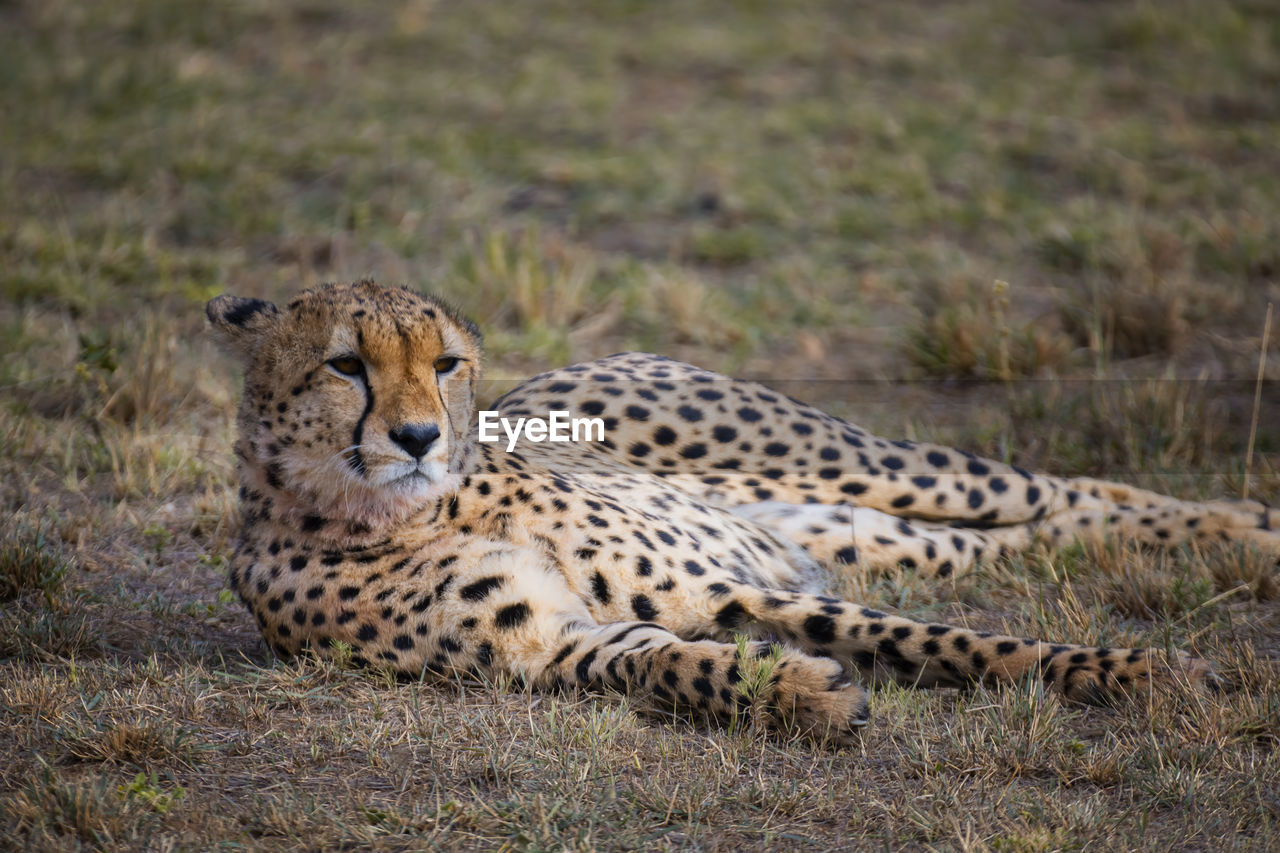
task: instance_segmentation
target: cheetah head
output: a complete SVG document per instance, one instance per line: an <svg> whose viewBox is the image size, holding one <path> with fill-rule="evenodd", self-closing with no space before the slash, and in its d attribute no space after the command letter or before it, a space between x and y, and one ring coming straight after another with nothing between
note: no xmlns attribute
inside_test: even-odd
<svg viewBox="0 0 1280 853"><path fill-rule="evenodd" d="M401 288L382 288L369 280L350 285L328 285L302 293L282 308L260 300L223 295L209 302L205 309L215 335L242 363L246 374L236 444L244 490L271 498L270 507L307 529L344 521L349 530L376 528L401 520L431 501L455 490L470 447L475 391L481 372L482 340L477 328L442 301Z"/></svg>

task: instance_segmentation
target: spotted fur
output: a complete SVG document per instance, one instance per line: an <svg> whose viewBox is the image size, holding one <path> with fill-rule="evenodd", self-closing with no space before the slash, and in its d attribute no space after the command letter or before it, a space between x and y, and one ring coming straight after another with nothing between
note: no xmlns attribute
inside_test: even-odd
<svg viewBox="0 0 1280 853"><path fill-rule="evenodd" d="M740 382L651 354L623 354L537 376L495 404L505 417L542 416L555 408L606 420L602 444L524 443L513 451L475 441L475 393L481 367L481 339L475 327L438 299L364 282L307 291L285 306L221 296L206 309L214 331L246 368L238 441L242 525L229 579L277 654L349 646L354 661L409 673L506 672L535 685L619 689L716 718L732 714L741 702L744 662L734 635L754 637L745 655L763 655L771 638L786 646L773 672L770 711L776 723L841 741L867 721L866 692L847 677L855 672L919 686L953 686L1037 676L1073 700L1104 701L1171 671L1147 650L1096 648L989 634L889 615L826 595L835 574L898 565L944 577L1041 540L1053 546L1110 533L1160 546L1209 537L1245 541L1280 552L1280 531L1266 507L1250 503L1191 504L1113 483L1046 477L945 447L885 440L754 383ZM1181 655L1171 669L1199 679L1206 666Z"/></svg>

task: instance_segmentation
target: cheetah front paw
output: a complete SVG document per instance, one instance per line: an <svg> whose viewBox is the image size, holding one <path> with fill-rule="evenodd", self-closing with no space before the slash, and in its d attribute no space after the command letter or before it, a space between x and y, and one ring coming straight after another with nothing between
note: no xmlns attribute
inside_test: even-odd
<svg viewBox="0 0 1280 853"><path fill-rule="evenodd" d="M869 721L868 692L860 686L852 684L841 665L832 659L789 654L782 657L777 663L772 680L773 691L768 703L773 725L826 742L841 744L855 741L860 731Z"/></svg>

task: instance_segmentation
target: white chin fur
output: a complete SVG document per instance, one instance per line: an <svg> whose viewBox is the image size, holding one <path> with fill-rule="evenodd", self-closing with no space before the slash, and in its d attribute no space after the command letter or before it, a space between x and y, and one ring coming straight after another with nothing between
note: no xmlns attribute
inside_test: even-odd
<svg viewBox="0 0 1280 853"><path fill-rule="evenodd" d="M362 522L376 528L401 522L426 505L456 491L461 481L461 475L448 472L447 466L442 462L428 461L420 464L408 461L379 467L368 479L343 471L335 478L332 471L324 473L319 489L312 488L317 511L324 516Z"/></svg>
<svg viewBox="0 0 1280 853"><path fill-rule="evenodd" d="M444 481L448 474L446 465L440 461L431 460L420 463L410 462L385 466L372 480L374 486L388 489L407 496L427 490Z"/></svg>
<svg viewBox="0 0 1280 853"><path fill-rule="evenodd" d="M362 520L374 526L401 521L428 503L457 490L461 477L450 473L444 463L437 461L426 461L385 465L370 478L362 483L357 495L349 491L335 508L352 518Z"/></svg>

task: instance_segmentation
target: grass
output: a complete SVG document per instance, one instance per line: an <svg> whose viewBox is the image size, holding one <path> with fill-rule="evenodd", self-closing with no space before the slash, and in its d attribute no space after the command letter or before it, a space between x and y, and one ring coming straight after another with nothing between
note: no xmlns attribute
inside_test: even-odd
<svg viewBox="0 0 1280 853"><path fill-rule="evenodd" d="M235 498L230 449L236 379L203 335L202 301L225 290L278 299L302 286L369 275L443 292L486 327L496 385L552 365L638 347L764 380L891 436L936 440L1056 473L1111 476L1191 497L1239 495L1264 310L1280 298L1280 17L1269 1L1078 4L757 2L465 4L231 0L204 4L9 0L0 10L0 364L0 838L21 848L594 848L1269 849L1280 834L1280 605L1275 567L1242 548L1156 554L1120 548L1027 555L941 587L905 571L849 580L844 592L869 605L1011 633L1195 651L1216 664L1220 694L1170 688L1114 710L1070 708L1030 684L966 693L878 688L862 746L835 752L762 731L749 713L727 729L669 720L620 696L531 695L505 684L396 682L322 663L272 661L242 607L223 589ZM1279 360L1270 360L1250 494L1280 501Z"/></svg>
<svg viewBox="0 0 1280 853"><path fill-rule="evenodd" d="M51 604L72 566L59 554L60 548L43 528L24 525L12 525L15 529L9 530L0 545L0 602L11 601L26 593L37 591L44 595L46 603Z"/></svg>

